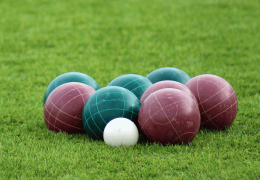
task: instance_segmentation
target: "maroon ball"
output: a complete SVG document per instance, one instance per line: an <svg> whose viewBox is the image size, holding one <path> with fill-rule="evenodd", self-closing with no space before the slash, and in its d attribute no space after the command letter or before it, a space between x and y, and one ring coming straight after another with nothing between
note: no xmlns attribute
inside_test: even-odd
<svg viewBox="0 0 260 180"><path fill-rule="evenodd" d="M44 108L44 116L45 122L49 130L58 132L75 133L85 133L82 121L82 113L84 106L86 102L89 98L95 91L94 89L87 85L81 83L75 82L71 82L59 86L51 92L46 101Z"/></svg>
<svg viewBox="0 0 260 180"><path fill-rule="evenodd" d="M167 88L171 88L178 89L185 92L186 93L191 96L192 99L197 103L196 97L194 95L187 86L184 85L176 81L171 81L165 80L167 81L162 81L155 83L148 88L146 90L143 94L140 99L140 102L143 103L146 98L152 93L158 90Z"/></svg>
<svg viewBox="0 0 260 180"><path fill-rule="evenodd" d="M230 126L233 122L236 116L238 108L238 103L236 94L234 90L228 82L218 76L214 75L204 74L206 75L200 75L193 78L188 81L186 85L193 93L197 99L201 115L201 122L203 127L215 129L225 129L225 127Z"/></svg>
<svg viewBox="0 0 260 180"><path fill-rule="evenodd" d="M192 141L195 137L200 127L200 114L198 106L196 102L189 96L184 92L180 90L170 88L166 88L157 91L149 95L142 105L139 112L138 120L140 129L151 142L158 142L164 145L169 144L186 144Z"/></svg>

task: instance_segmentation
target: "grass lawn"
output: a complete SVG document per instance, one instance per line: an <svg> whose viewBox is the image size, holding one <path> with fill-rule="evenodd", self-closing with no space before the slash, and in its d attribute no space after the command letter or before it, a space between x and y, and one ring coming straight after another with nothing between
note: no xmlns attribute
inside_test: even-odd
<svg viewBox="0 0 260 180"><path fill-rule="evenodd" d="M243 0L187 0L183 1L179 0L139 0L110 0L61 0L57 1L39 0L19 0L7 1L1 0L0 5L0 95L0 179L114 179L251 179L260 179L260 45L260 0L247 1ZM63 73L74 71L85 73L92 77L102 88L118 76L131 73L145 76L152 71L162 67L173 67L181 69L192 77L206 73L218 75L227 80L233 87L237 94L239 107L237 116L233 124L224 131L217 131L201 129L195 139L188 145L164 146L157 144L141 144L129 149L119 149L111 148L101 141L92 141L85 135L68 135L64 133L55 133L48 130L43 120L43 97L48 84L57 76Z"/></svg>

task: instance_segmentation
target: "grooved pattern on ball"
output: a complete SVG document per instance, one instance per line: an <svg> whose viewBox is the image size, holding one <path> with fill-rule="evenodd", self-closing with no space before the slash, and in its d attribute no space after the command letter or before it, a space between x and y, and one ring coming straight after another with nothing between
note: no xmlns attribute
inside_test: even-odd
<svg viewBox="0 0 260 180"><path fill-rule="evenodd" d="M83 133L84 131L82 120L82 114L83 108L85 103L88 99L95 91L95 90L87 85L80 83L74 82L70 82L72 83L67 83L60 86L53 90L47 99L44 108L44 116L45 122L49 130L58 132L60 131L68 133Z"/></svg>
<svg viewBox="0 0 260 180"><path fill-rule="evenodd" d="M106 125L109 121L115 118L120 117L124 117L132 120L136 125L138 120L138 115L141 104L137 98L133 93L126 89L121 87L112 86L108 86L97 91L91 96L87 102L84 107L83 114L83 122L85 130L90 138L95 139L103 140L103 132Z"/></svg>
<svg viewBox="0 0 260 180"><path fill-rule="evenodd" d="M151 94L143 103L140 110L138 120L141 131L145 134L148 139L153 142L158 142L164 145L168 144L179 144L191 142L195 137L199 129L200 125L200 114L198 106L196 102L189 96L185 92L175 89L168 88L159 90Z"/></svg>
<svg viewBox="0 0 260 180"><path fill-rule="evenodd" d="M125 88L132 92L134 94L135 94L138 99L140 99L140 98L147 88L153 84L146 78L142 76L133 74L125 74L127 75L123 75L116 78L109 83L108 86L117 86Z"/></svg>
<svg viewBox="0 0 260 180"><path fill-rule="evenodd" d="M200 111L201 115L201 120L202 126L215 129L225 129L225 127L230 126L233 122L236 116L238 107L238 103L236 94L234 90L228 82L221 78L217 76L213 75L201 75L193 78L186 83L186 85L194 94L199 104Z"/></svg>
<svg viewBox="0 0 260 180"><path fill-rule="evenodd" d="M185 92L186 93L191 96L192 99L197 103L196 97L194 95L189 89L188 87L178 82L174 81L162 81L155 83L146 89L146 91L145 91L140 99L140 102L143 103L148 96L154 92L161 89L170 88L178 89Z"/></svg>

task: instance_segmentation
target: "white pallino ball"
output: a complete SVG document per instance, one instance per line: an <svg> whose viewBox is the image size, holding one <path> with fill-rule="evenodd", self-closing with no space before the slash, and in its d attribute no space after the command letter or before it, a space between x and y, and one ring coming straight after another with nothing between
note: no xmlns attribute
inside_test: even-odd
<svg viewBox="0 0 260 180"><path fill-rule="evenodd" d="M130 120L126 118L120 117L112 120L107 124L104 130L103 136L105 143L113 147L119 147L122 145L128 148L128 147L133 146L137 143L139 137L139 133L137 128L135 124Z"/></svg>

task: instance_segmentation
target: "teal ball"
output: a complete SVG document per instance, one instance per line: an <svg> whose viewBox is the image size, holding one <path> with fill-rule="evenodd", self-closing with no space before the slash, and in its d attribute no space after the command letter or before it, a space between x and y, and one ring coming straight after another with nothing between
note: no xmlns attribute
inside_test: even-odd
<svg viewBox="0 0 260 180"><path fill-rule="evenodd" d="M63 84L70 82L77 82L85 84L91 87L95 90L96 90L100 89L99 85L96 82L96 81L89 76L85 74L77 72L69 72L60 75L53 80L48 86L45 92L44 97L44 105L49 95L54 89Z"/></svg>
<svg viewBox="0 0 260 180"><path fill-rule="evenodd" d="M127 89L136 95L137 98L140 99L145 90L152 85L152 82L148 79L142 76L134 74L125 74L127 75L123 75L116 78L109 83L108 86L117 86L122 87Z"/></svg>
<svg viewBox="0 0 260 180"><path fill-rule="evenodd" d="M181 70L176 68L168 67L163 67L165 68L160 68L153 71L145 77L148 79L153 83L159 82L160 81L169 80L176 81L180 83L184 84L189 80L191 79L190 76Z"/></svg>
<svg viewBox="0 0 260 180"><path fill-rule="evenodd" d="M115 86L108 86L98 90L92 94L86 103L83 109L82 119L85 131L91 139L103 140L103 132L106 125L109 121L115 118L122 117L127 118L133 121L138 126L138 115L140 108L141 104L137 97L130 91L124 88Z"/></svg>

